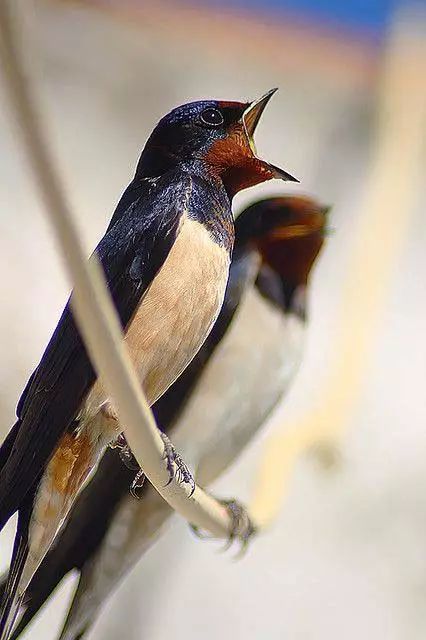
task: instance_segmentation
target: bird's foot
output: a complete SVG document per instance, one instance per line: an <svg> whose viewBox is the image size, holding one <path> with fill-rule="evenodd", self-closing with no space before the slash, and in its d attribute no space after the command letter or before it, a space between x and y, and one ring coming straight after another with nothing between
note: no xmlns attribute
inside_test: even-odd
<svg viewBox="0 0 426 640"><path fill-rule="evenodd" d="M133 497L140 500L141 496L140 490L143 486L145 481L146 476L140 467L139 470L136 475L130 487L130 492Z"/></svg>
<svg viewBox="0 0 426 640"><path fill-rule="evenodd" d="M120 433L116 440L110 444L110 448L118 449L119 456L124 465L129 469L137 472L133 481L130 487L130 492L133 497L140 500L140 490L144 483L145 475L136 460L131 450L123 433Z"/></svg>
<svg viewBox="0 0 426 640"><path fill-rule="evenodd" d="M131 470L139 471L140 467L131 450L123 433L120 433L116 440L109 444L110 448L114 449L118 449L119 456L121 460L126 467Z"/></svg>
<svg viewBox="0 0 426 640"><path fill-rule="evenodd" d="M257 530L250 517L247 508L235 499L229 500L218 500L229 512L232 521L231 530L227 542L223 550L228 550L236 540L242 545L236 557L242 557L247 550L248 544L257 532ZM197 537L202 539L210 537L201 532L199 528L191 524L190 527Z"/></svg>
<svg viewBox="0 0 426 640"><path fill-rule="evenodd" d="M175 477L180 484L185 483L191 486L189 497L191 497L195 490L196 484L193 475L181 456L176 450L167 435L161 432L161 437L164 444L164 450L163 459L166 460L167 470L169 474L169 480L166 485L170 484Z"/></svg>
<svg viewBox="0 0 426 640"><path fill-rule="evenodd" d="M175 477L179 483L186 483L191 486L190 497L195 492L195 481L191 472L179 453L175 449L169 438L165 434L161 432L161 437L164 444L164 450L163 459L166 460L167 470L169 474L169 478L168 485ZM139 498L140 494L139 490L143 485L145 477L143 472L136 460L129 446L123 433L120 433L116 440L110 444L110 448L117 448L121 460L128 469L138 471L132 483L130 491L134 497Z"/></svg>
<svg viewBox="0 0 426 640"><path fill-rule="evenodd" d="M236 539L242 546L238 555L243 555L247 549L248 544L257 532L257 530L249 515L247 508L236 500L232 499L230 500L221 500L221 504L227 508L230 514L232 521L232 526L228 541L225 549L229 548Z"/></svg>

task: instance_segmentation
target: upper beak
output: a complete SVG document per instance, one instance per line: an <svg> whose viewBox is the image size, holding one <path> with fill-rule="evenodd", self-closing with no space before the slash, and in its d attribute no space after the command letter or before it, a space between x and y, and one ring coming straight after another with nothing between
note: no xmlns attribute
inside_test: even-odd
<svg viewBox="0 0 426 640"><path fill-rule="evenodd" d="M253 136L261 116L268 102L278 89L274 88L269 91L259 98L250 103L249 105L242 115L242 121L247 135L251 144L253 144Z"/></svg>
<svg viewBox="0 0 426 640"><path fill-rule="evenodd" d="M253 138L254 133L263 112L270 99L278 89L274 88L255 101L251 102L244 112L241 119L250 147L254 155L256 155L256 150ZM267 163L269 168L274 175L274 177L289 181L299 182L300 181L283 170L271 164Z"/></svg>

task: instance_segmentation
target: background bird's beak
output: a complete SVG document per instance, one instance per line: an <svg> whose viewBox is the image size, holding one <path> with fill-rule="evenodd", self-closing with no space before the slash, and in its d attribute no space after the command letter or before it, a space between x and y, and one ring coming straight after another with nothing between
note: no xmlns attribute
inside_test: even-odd
<svg viewBox="0 0 426 640"><path fill-rule="evenodd" d="M269 101L278 89L274 88L255 101L251 102L243 114L241 119L247 138L251 150L256 157L257 154L253 136L259 121L264 110ZM277 178L287 181L300 182L297 179L285 171L271 164L262 161L268 168L276 179Z"/></svg>
<svg viewBox="0 0 426 640"><path fill-rule="evenodd" d="M276 241L287 240L293 238L298 238L305 237L309 236L318 231L317 229L314 229L308 225L300 224L294 224L292 225L286 225L273 230L269 235L268 233L268 239Z"/></svg>

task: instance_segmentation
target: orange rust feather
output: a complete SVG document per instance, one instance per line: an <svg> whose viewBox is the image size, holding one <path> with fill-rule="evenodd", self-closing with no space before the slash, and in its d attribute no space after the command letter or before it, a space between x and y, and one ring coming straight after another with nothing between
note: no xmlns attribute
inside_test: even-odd
<svg viewBox="0 0 426 640"><path fill-rule="evenodd" d="M52 488L65 496L71 496L78 488L89 469L92 451L89 439L86 434L82 433L79 435L65 434L61 439L57 450L49 465L52 476Z"/></svg>
<svg viewBox="0 0 426 640"><path fill-rule="evenodd" d="M210 147L206 154L205 159L214 174L220 176L228 192L232 195L243 189L273 178L274 175L267 163L257 158L254 154L242 124L238 123L231 127L227 136L215 141Z"/></svg>

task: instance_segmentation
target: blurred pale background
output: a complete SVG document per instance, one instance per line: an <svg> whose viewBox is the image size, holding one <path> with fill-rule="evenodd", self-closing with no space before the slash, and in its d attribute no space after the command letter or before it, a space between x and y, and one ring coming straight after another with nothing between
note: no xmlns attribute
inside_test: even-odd
<svg viewBox="0 0 426 640"><path fill-rule="evenodd" d="M90 251L102 233L119 195L129 180L142 145L157 120L175 105L199 98L250 99L275 86L281 88L267 110L257 134L258 152L300 178L302 184L284 190L310 193L334 207L331 224L334 229L313 278L309 343L304 366L282 411L228 474L215 485L215 494L250 500L264 440L272 430L293 425L321 387L339 330L335 310L347 279L346 268L359 219L368 215L363 206L375 136L378 85L387 23L391 16L391 2L255 2L157 2L100 0L92 2L37 2L28 4L31 44L39 55L40 86L52 141ZM385 638L389 640L424 639L426 632L426 411L424 384L426 377L426 251L425 192L418 185L393 265L374 345L365 364L361 392L334 449L307 451L289 476L280 515L273 527L255 542L242 562L235 563L214 544L194 540L184 523L179 520L139 564L108 605L90 638L148 637L153 640L205 638L332 639ZM52 237L29 176L0 88L0 236L1 300L0 429L5 434L13 421L15 404L54 327L68 291ZM26 635L33 640L53 637L66 607L73 581L69 581ZM235 209L260 194L283 191L279 182L240 195ZM6 567L14 527L9 526L2 538L1 563ZM334 451L334 463L326 463Z"/></svg>

